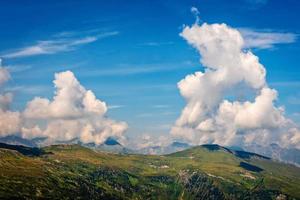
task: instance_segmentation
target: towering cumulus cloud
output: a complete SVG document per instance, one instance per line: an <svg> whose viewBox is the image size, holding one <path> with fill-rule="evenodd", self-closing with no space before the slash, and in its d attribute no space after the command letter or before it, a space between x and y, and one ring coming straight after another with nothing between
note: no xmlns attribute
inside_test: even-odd
<svg viewBox="0 0 300 200"><path fill-rule="evenodd" d="M46 138L45 144L50 144L59 141L67 141L77 139L84 143L90 143L101 144L110 136L121 139L124 137L123 134L127 128L126 122L117 122L106 117L107 107L105 103L97 99L91 90L86 90L79 82L71 71L67 71L55 74L55 78L54 83L56 91L52 101L46 98L36 97L28 103L24 111L20 112L10 111L10 106L12 99L12 94L3 92L0 96L0 137L11 135L18 135L24 138L30 139L37 138ZM5 82L9 80L10 76L9 72L4 68L0 66L0 85L2 89Z"/></svg>
<svg viewBox="0 0 300 200"><path fill-rule="evenodd" d="M185 27L181 34L184 39L198 51L201 57L201 64L205 67L203 72L196 72L187 76L178 83L178 87L187 104L172 129L171 134L176 138L181 138L195 144L212 143L229 146L235 145L242 146L246 146L252 144L267 145L276 143L283 147L293 147L300 148L300 131L292 121L284 117L284 109L274 105L278 95L276 90L269 88L266 82L266 70L257 57L251 51L244 48L244 41L241 35L237 30L227 26L226 24L206 24L198 25L197 23L192 26ZM251 95L247 95L248 99L242 101L229 95L233 93L234 89L242 85L250 94L254 93L254 99Z"/></svg>
<svg viewBox="0 0 300 200"><path fill-rule="evenodd" d="M21 131L23 138L46 137L51 141L62 141L71 140L76 138L85 143L90 143L101 144L110 136L119 138L122 137L124 132L127 128L127 124L123 122L117 122L106 117L105 114L107 110L107 107L105 103L97 99L91 90L86 90L79 82L71 71L68 71L55 74L55 80L53 81L56 89L53 100L37 97L28 103L26 108L23 113L23 117L26 119Z"/></svg>

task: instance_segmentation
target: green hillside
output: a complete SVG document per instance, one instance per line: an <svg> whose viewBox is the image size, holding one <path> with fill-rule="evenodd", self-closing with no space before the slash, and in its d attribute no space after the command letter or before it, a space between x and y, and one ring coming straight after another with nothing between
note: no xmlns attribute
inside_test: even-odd
<svg viewBox="0 0 300 200"><path fill-rule="evenodd" d="M276 162L256 154L234 151L215 145L206 145L192 148L187 150L164 156L136 155L122 155L95 151L78 145L55 145L41 149L38 154L30 153L25 154L21 146L8 148L3 145L0 149L0 199L41 199L45 198L54 199L173 199L274 199L278 198L287 199L300 199L300 169L294 166ZM37 148L32 150L36 152Z"/></svg>

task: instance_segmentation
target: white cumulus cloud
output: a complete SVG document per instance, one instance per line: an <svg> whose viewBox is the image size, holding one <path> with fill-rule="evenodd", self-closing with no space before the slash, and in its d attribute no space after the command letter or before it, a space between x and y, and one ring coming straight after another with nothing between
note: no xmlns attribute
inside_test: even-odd
<svg viewBox="0 0 300 200"><path fill-rule="evenodd" d="M71 71L67 71L55 74L55 80L53 81L56 89L55 94L52 100L46 98L36 97L28 103L23 113L23 117L27 120L22 132L23 136L32 138L35 137L46 137L50 140L56 141L54 140L62 141L71 140L76 138L85 143L93 142L97 144L103 143L108 137L112 136L118 138L123 137L123 134L127 128L127 124L124 122L117 122L106 117L107 107L105 103L96 98L95 94L90 90L86 90L79 82Z"/></svg>
<svg viewBox="0 0 300 200"><path fill-rule="evenodd" d="M215 143L228 146L232 145L245 146L252 143L256 143L265 146L274 143L276 143L284 147L293 147L300 148L299 131L293 122L285 117L283 108L274 106L278 95L276 90L269 88L265 78L266 71L263 65L259 62L259 58L250 51L245 49L247 43L239 31L224 24L211 24L203 23L201 26L196 23L194 25L185 27L180 35L199 52L201 58L200 62L205 67L204 71L199 71L192 74L188 75L178 83L178 87L182 96L184 97L187 103L180 116L171 130L172 137L181 138L194 144ZM238 98L231 99L227 98L229 93L236 87L242 84L246 85L246 88L254 92L256 97L241 101L237 100Z"/></svg>
<svg viewBox="0 0 300 200"><path fill-rule="evenodd" d="M92 91L86 89L82 86L80 84L71 71L64 72L55 74L55 78L54 83L56 90L55 95L52 102L48 99L37 97L28 103L27 107L24 112L24 115L29 118L78 118L94 114L102 116L107 110L106 104L103 102L97 99Z"/></svg>
<svg viewBox="0 0 300 200"><path fill-rule="evenodd" d="M27 103L26 107L23 112L11 111L9 107L13 99L12 93L4 93L0 95L0 137L11 135L19 135L24 138L30 139L40 137L46 138L45 144L50 144L59 141L67 141L77 139L84 143L90 143L101 144L109 137L124 139L124 134L128 125L124 122L120 122L110 119L106 116L107 108L106 103L96 98L95 94L90 90L86 90L79 82L71 71L64 71L66 72L56 73L54 82L55 90L54 95L52 99L37 97ZM8 80L10 76L8 71L4 68L0 66L0 72L1 86Z"/></svg>

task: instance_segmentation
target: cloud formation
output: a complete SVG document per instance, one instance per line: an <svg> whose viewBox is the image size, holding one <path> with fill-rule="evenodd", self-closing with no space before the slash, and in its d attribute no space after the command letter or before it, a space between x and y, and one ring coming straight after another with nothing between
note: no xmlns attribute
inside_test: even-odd
<svg viewBox="0 0 300 200"><path fill-rule="evenodd" d="M283 147L293 147L300 148L300 131L293 122L285 117L283 108L274 106L278 95L276 90L269 88L265 78L266 71L263 65L259 62L259 58L250 51L245 49L245 41L240 32L224 24L211 24L204 23L201 25L196 24L185 27L180 35L191 45L198 50L201 57L201 63L205 68L203 72L199 71L192 74L188 75L178 83L178 87L182 96L184 97L187 103L180 116L172 128L171 133L174 138L180 138L194 144L215 143L227 146L246 146L255 143L264 146L274 143L276 143ZM228 98L228 94L234 90L238 85L242 85L246 88L245 92L249 92L247 100L242 101L237 98ZM251 93L255 96L251 98Z"/></svg>
<svg viewBox="0 0 300 200"><path fill-rule="evenodd" d="M0 58L0 86L1 90L0 99L0 137L2 137L15 133L19 130L21 118L20 120L20 113L18 112L10 111L10 105L12 101L13 97L13 94L9 92L3 92L3 87L6 82L10 79L10 75L7 69L3 67L2 66L2 61Z"/></svg>
<svg viewBox="0 0 300 200"><path fill-rule="evenodd" d="M26 107L23 112L14 112L9 110L9 106L12 100L12 93L5 93L0 96L0 136L15 135L19 135L23 138L31 139L34 138L46 138L46 144L50 144L59 141L67 141L76 139L84 143L94 143L98 145L104 142L108 137L123 138L123 134L127 128L126 122L118 122L106 117L107 107L106 103L96 98L95 94L90 90L86 90L79 82L71 71L60 72L55 74L55 79L53 82L56 90L53 99L49 99L40 97L36 97L32 100L28 102ZM3 83L9 79L9 72L4 68L0 68L0 76Z"/></svg>
<svg viewBox="0 0 300 200"><path fill-rule="evenodd" d="M38 41L35 45L24 47L8 53L7 53L1 56L4 58L12 58L25 57L38 55L53 54L61 52L72 51L76 49L78 47L85 44L92 43L102 38L107 38L105 37L113 36L118 34L119 33L115 31L113 32L109 32L100 34L93 36L89 36L81 38L64 38L66 37L51 39L53 40L48 40Z"/></svg>
<svg viewBox="0 0 300 200"><path fill-rule="evenodd" d="M26 108L24 112L24 115L29 118L67 118L78 118L82 117L86 115L92 115L94 114L102 116L107 110L106 104L97 99L96 98L92 91L88 90L88 91L82 86L80 84L71 71L64 72L55 74L55 80L53 81L56 89L55 95L52 102L49 99L37 97L28 103Z"/></svg>
<svg viewBox="0 0 300 200"><path fill-rule="evenodd" d="M297 39L298 35L294 33L275 32L265 31L258 31L250 29L244 28L240 29L239 30L242 35L244 39L244 47L247 48L254 48L265 49L272 48L277 44L283 44L294 43Z"/></svg>

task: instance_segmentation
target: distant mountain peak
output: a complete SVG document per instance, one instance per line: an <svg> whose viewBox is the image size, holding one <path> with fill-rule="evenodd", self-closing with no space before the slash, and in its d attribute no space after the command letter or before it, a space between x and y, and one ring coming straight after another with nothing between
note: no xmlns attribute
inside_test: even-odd
<svg viewBox="0 0 300 200"><path fill-rule="evenodd" d="M211 151L223 150L231 153L233 152L229 149L225 147L221 146L217 144L204 144L200 146L203 147Z"/></svg>
<svg viewBox="0 0 300 200"><path fill-rule="evenodd" d="M175 141L175 142L172 143L171 146L176 147L183 148L187 148L191 146L187 143Z"/></svg>
<svg viewBox="0 0 300 200"><path fill-rule="evenodd" d="M109 137L109 139L108 137L104 143L106 145L118 145L122 146L117 140L111 137Z"/></svg>
<svg viewBox="0 0 300 200"><path fill-rule="evenodd" d="M12 145L20 145L30 147L37 147L37 145L35 141L22 138L19 136L15 135L11 135L9 136L8 136L0 138L0 142L3 143L9 144Z"/></svg>

